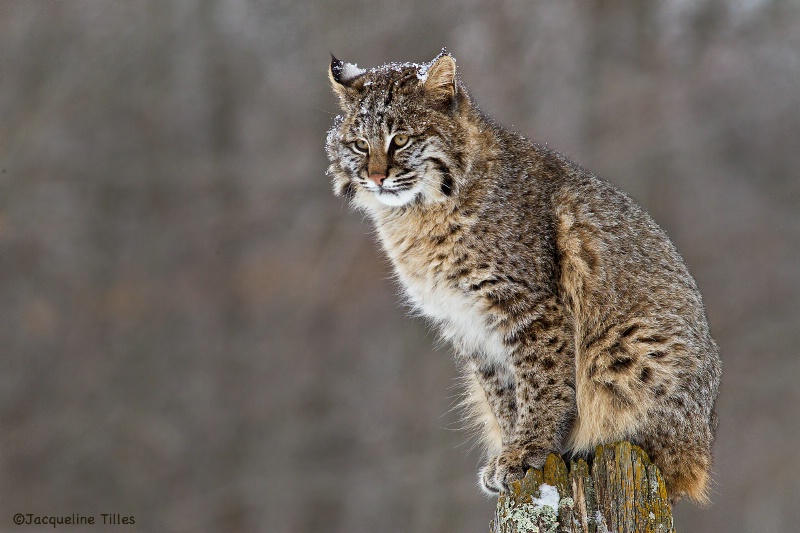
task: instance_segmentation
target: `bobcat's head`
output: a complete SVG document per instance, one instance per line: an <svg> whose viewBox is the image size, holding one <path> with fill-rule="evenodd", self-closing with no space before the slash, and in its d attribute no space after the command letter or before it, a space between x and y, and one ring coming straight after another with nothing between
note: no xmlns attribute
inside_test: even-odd
<svg viewBox="0 0 800 533"><path fill-rule="evenodd" d="M455 193L465 166L465 130L463 117L471 106L467 93L456 77L456 65L453 57L444 51L428 64L389 64L367 71L333 57L328 74L343 112L329 132L326 145L335 194L350 198L355 205L369 210L392 208L443 201Z"/></svg>

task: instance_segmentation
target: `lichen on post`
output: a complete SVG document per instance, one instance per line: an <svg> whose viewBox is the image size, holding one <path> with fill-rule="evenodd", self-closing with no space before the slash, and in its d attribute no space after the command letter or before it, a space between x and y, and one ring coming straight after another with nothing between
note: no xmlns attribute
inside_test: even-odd
<svg viewBox="0 0 800 533"><path fill-rule="evenodd" d="M495 518L491 525L492 533L640 533L674 533L672 515L663 479L657 467L651 463L645 452L627 442L597 447L591 468L584 459L572 460L569 470L561 457L551 454L542 469L528 471L524 479L513 483L510 492L499 497Z"/></svg>

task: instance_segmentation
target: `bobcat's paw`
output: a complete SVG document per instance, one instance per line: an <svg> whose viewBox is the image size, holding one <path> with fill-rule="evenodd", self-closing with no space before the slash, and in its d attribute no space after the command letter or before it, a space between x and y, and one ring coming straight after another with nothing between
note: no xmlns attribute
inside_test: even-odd
<svg viewBox="0 0 800 533"><path fill-rule="evenodd" d="M486 464L479 472L479 484L483 491L490 495L495 495L501 492L508 492L510 484L523 478L529 468L539 468L543 466L548 453L538 448L516 447L510 447L504 449L500 454L489 458Z"/></svg>

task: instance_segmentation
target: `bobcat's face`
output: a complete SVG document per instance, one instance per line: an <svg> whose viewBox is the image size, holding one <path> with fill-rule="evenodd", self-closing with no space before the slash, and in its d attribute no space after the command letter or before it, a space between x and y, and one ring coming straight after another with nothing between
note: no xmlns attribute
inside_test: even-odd
<svg viewBox="0 0 800 533"><path fill-rule="evenodd" d="M453 171L458 167L459 141L456 105L457 91L453 59L447 55L443 55L429 65L391 65L367 71L333 59L330 76L344 113L336 121L328 136L326 148L330 160L335 194L349 197L356 205L369 209L380 206L399 207L413 204L441 201L453 193L454 185Z"/></svg>
<svg viewBox="0 0 800 533"><path fill-rule="evenodd" d="M400 117L384 116L384 120L372 120L374 116L367 117L356 115L351 117L351 122L339 132L335 147L346 179L345 186L355 187L372 196L379 202L388 206L401 206L419 199L424 194L426 183L430 183L435 176L428 175L432 169L425 156L430 152L431 139L422 131Z"/></svg>

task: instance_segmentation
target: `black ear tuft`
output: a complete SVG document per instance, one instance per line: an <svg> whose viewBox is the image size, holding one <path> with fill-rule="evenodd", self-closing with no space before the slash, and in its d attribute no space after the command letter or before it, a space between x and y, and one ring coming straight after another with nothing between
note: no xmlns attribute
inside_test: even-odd
<svg viewBox="0 0 800 533"><path fill-rule="evenodd" d="M355 81L363 76L367 71L358 67L356 64L347 63L338 59L331 54L331 61L329 71L329 76L332 82L341 86L348 87L352 86Z"/></svg>
<svg viewBox="0 0 800 533"><path fill-rule="evenodd" d="M331 59L330 70L331 76L334 81L338 83L342 83L342 76L344 68L344 61L337 59L331 52Z"/></svg>

